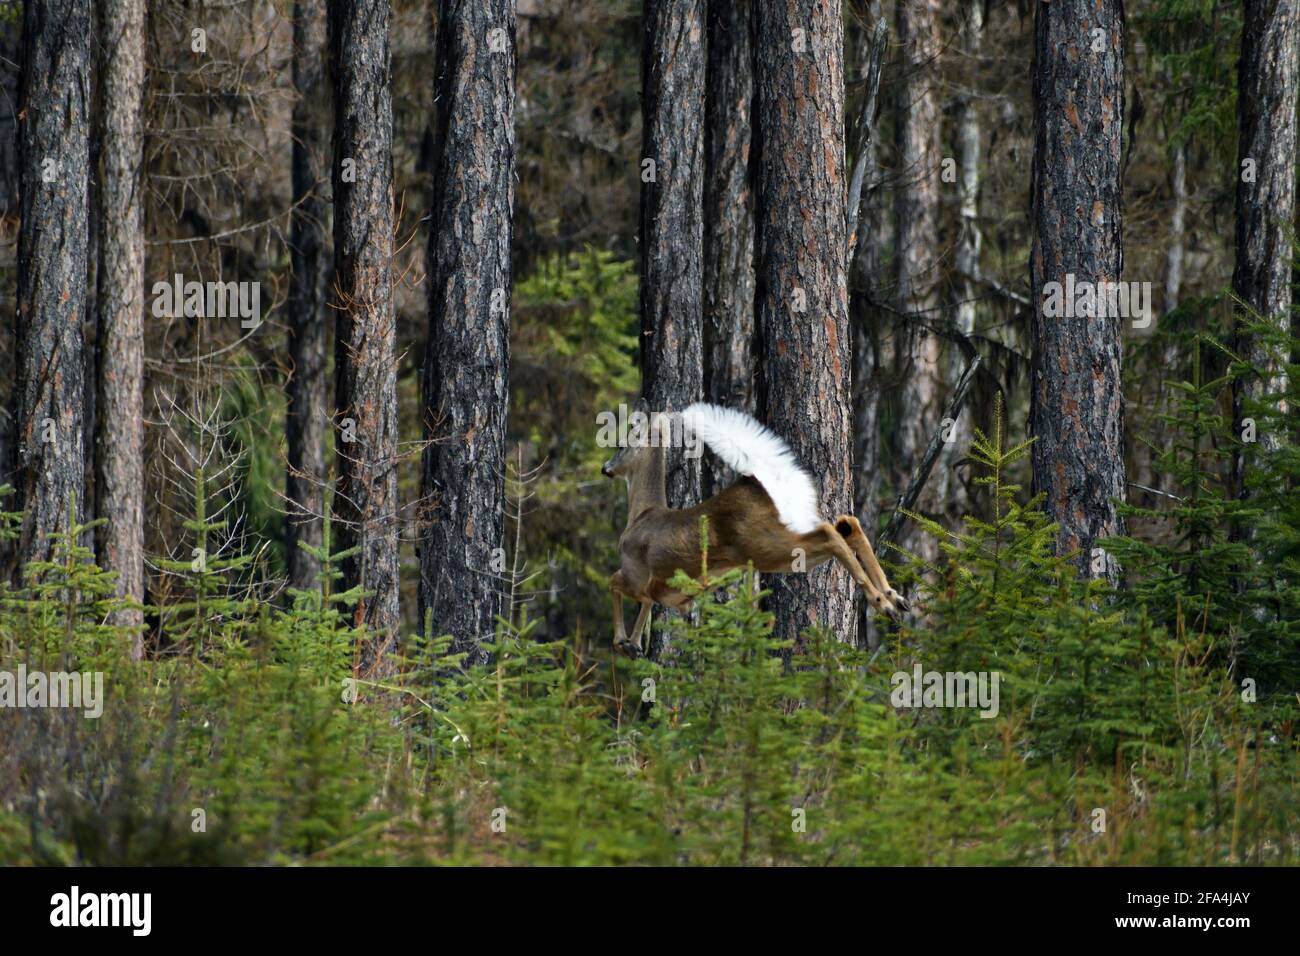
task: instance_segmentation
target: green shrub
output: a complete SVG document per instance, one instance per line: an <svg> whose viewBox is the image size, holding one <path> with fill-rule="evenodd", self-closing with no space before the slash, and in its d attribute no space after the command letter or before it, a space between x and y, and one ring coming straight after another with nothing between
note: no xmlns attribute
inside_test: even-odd
<svg viewBox="0 0 1300 956"><path fill-rule="evenodd" d="M220 586L222 564L175 562L178 604L156 609L185 653L129 661L130 636L110 625L112 578L91 565L78 526L0 602L0 660L48 670L101 669L109 699L98 721L64 710L0 710L0 863L450 863L718 865L1163 864L1293 863L1297 841L1295 701L1281 691L1252 698L1240 684L1243 661L1280 686L1289 664L1245 650L1295 639L1295 458L1287 451L1260 462L1252 506L1260 524L1250 540L1224 548L1215 529L1237 512L1218 479L1213 392L1224 383L1192 381L1169 425L1180 435L1165 464L1182 502L1148 517L1176 529L1158 545L1132 539L1106 542L1125 563L1126 588L1086 581L1052 551L1054 527L1006 476L1029 446L1006 447L1000 414L992 436L977 434L970 454L993 507L954 534L931 524L947 557L941 578L922 592L919 617L874 655L813 629L796 643L776 637L750 572L672 583L696 597L695 615L672 619L671 655L660 663L586 655L582 639L547 640L525 602L501 621L486 664L465 669L442 637L412 639L384 685L355 678L356 633L348 622L356 593L338 593L327 524L318 589L294 592L287 610ZM998 675L996 714L973 707L901 707L898 680L914 671ZM195 485L194 541L211 532L201 475ZM1237 592L1224 591L1252 560L1268 569Z"/></svg>

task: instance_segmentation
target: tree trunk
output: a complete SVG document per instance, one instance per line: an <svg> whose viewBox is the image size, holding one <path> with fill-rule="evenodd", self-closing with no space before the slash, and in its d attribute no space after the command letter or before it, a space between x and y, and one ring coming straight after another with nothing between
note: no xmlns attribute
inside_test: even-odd
<svg viewBox="0 0 1300 956"><path fill-rule="evenodd" d="M854 343L852 380L854 455L854 510L873 542L881 515L882 459L882 433L880 421L884 391L880 370L884 367L881 330L886 318L878 305L887 299L886 264L885 251L892 242L892 224L881 180L879 134L873 129L865 144L866 160L862 201L863 209L854 249L857 254L848 264L850 280L850 317ZM863 77L868 73L871 43L865 29L859 39ZM881 0L873 0L870 7L872 25L884 19ZM864 116L861 121L871 123L874 117Z"/></svg>
<svg viewBox="0 0 1300 956"><path fill-rule="evenodd" d="M1114 502L1125 496L1120 318L1047 316L1048 282L1070 290L1075 282L1119 282L1122 268L1121 221L1121 136L1123 113L1123 15L1120 0L1057 0L1036 6L1034 86L1035 144L1031 191L1033 240L1030 263L1030 283L1035 299L1031 426L1036 439L1032 449L1034 489L1046 494L1044 510L1061 527L1055 544L1058 555L1082 550L1077 562L1086 574L1116 579L1119 571L1112 557L1092 553L1098 538L1124 533Z"/></svg>
<svg viewBox="0 0 1300 956"><path fill-rule="evenodd" d="M679 410L704 397L704 270L703 216L705 85L706 77L705 0L643 0L642 70L641 265L640 301L642 393L652 411ZM667 501L670 507L681 508L700 502L702 496L701 459L688 459L680 446L665 449ZM662 659L666 644L666 628L650 627L647 653L654 660Z"/></svg>
<svg viewBox="0 0 1300 956"><path fill-rule="evenodd" d="M1186 146L1181 142L1175 149L1172 159L1171 177L1172 193L1172 205L1170 213L1164 296L1164 310L1167 314L1178 306L1183 276L1183 265L1185 249L1185 221L1188 202L1186 179Z"/></svg>
<svg viewBox="0 0 1300 956"><path fill-rule="evenodd" d="M881 374L883 317L879 304L887 299L883 280L885 253L893 232L880 173L880 137L875 125L865 129L860 126L857 133L863 157L854 161L863 163L860 221L848 237L849 320L853 338L851 389L853 424L854 511L873 543L880 525L883 433L880 420L884 390ZM869 114L866 99L871 96L872 42L871 30L884 19L882 0L872 0L868 7L870 18L851 34L856 45L861 77L865 80L860 124L876 124L877 117ZM858 602L858 641L874 648L878 643L878 632L866 601ZM882 62L876 66L875 102L879 104L879 77L884 72L885 43L881 51ZM849 208L850 226L854 209ZM859 22L850 17L849 25Z"/></svg>
<svg viewBox="0 0 1300 956"><path fill-rule="evenodd" d="M361 585L367 593L356 611L357 624L364 623L370 635L362 649L360 665L364 673L381 661L381 648L397 636L399 575L397 521L397 414L394 309L391 266L394 222L392 174L392 107L389 70L389 0L330 0L329 21L335 89L334 165L333 169L335 285L338 294L336 344L339 473L334 500L340 548L360 547L358 553L343 562L344 588Z"/></svg>
<svg viewBox="0 0 1300 956"><path fill-rule="evenodd" d="M84 369L82 324L85 315L88 230L90 7L82 0L27 0L23 18L23 67L20 97L21 210L18 249L18 434L17 463L18 507L25 509L17 555L20 563L46 559L51 553L51 533L67 531L73 498L82 506L84 475L83 435Z"/></svg>
<svg viewBox="0 0 1300 956"><path fill-rule="evenodd" d="M704 140L705 171L703 248L704 252L704 394L711 403L754 412L754 220L751 157L751 111L753 95L752 0L709 0ZM711 459L705 470L705 495L729 485L736 478L718 459Z"/></svg>
<svg viewBox="0 0 1300 956"><path fill-rule="evenodd" d="M1186 177L1186 146L1180 142L1172 154L1170 171L1172 202L1169 217L1162 312L1166 315L1177 307L1181 295L1186 239L1185 225L1188 200ZM1168 445L1169 427L1157 417L1159 413L1172 411L1177 402L1177 393L1165 388L1163 383L1156 383L1153 414L1146 421L1144 430L1151 436L1151 446L1139 441L1131 448L1139 485L1149 488L1161 489L1163 476L1156 471L1156 459ZM1173 337L1167 340L1160 359L1161 379L1173 382L1181 381L1184 364L1176 341Z"/></svg>
<svg viewBox="0 0 1300 956"><path fill-rule="evenodd" d="M957 280L953 285L958 299L954 308L954 321L958 332L970 336L975 330L977 289L982 239L978 221L981 151L981 132L975 92L969 85L958 97L956 125L960 228L955 260ZM972 412L968 406L959 413L938 467L949 476L947 510L952 519L959 519L972 509L966 481L956 471L958 461L967 456L972 438ZM970 0L963 5L964 19L962 31L965 58L972 63L978 60L981 51L983 30L983 0ZM956 383L966 363L960 352L955 350L947 367L950 381ZM970 85L973 69L966 73L966 83Z"/></svg>
<svg viewBox="0 0 1300 956"><path fill-rule="evenodd" d="M20 123L18 119L20 76L19 64L22 59L22 30L11 27L0 31L0 108L0 218L14 222L20 217L21 201L19 154ZM0 325L0 394L4 397L0 410L0 485L16 481L12 470L17 464L16 418L19 395L16 388L18 331L15 302L5 300ZM0 568L9 568L14 556L14 542L0 540Z"/></svg>
<svg viewBox="0 0 1300 956"><path fill-rule="evenodd" d="M1234 292L1261 318L1284 332L1290 328L1292 246L1287 235L1293 224L1296 159L1297 60L1297 0L1246 0L1238 78L1238 159L1236 203L1236 255L1232 282ZM1239 435L1245 419L1259 410L1251 407L1266 395L1282 392L1286 386L1284 358L1239 325L1236 351L1259 371L1239 381L1234 390L1234 417ZM1276 451L1284 438L1273 429L1260 427L1257 441L1264 451ZM1238 493L1245 498L1248 455L1238 455L1235 463Z"/></svg>
<svg viewBox="0 0 1300 956"><path fill-rule="evenodd" d="M466 652L468 664L486 659L480 643L494 635L497 616L510 613L503 605L506 428L509 392L509 323L515 159L514 112L516 16L514 0L443 0L438 22L434 187L428 265L430 323L424 372L424 410L430 443L425 450L422 492L434 517L421 541L421 622L431 610L434 634L452 634L452 653Z"/></svg>
<svg viewBox="0 0 1300 956"><path fill-rule="evenodd" d="M109 520L97 529L97 558L101 567L117 573L116 594L140 603L144 597L143 497L144 493L143 438L144 304L145 262L141 178L144 139L142 116L145 69L145 0L104 0L102 43L102 176L98 192L100 229L97 302L99 346L95 492L97 514ZM136 659L143 655L142 610L129 610L118 615L115 623L137 629L133 650Z"/></svg>
<svg viewBox="0 0 1300 956"><path fill-rule="evenodd" d="M642 88L643 137L641 207L641 272L642 392L653 411L679 410L703 397L703 218L705 70L704 0L645 0L643 9ZM676 447L667 454L667 492L670 508L697 503L701 490L698 460L691 462Z"/></svg>
<svg viewBox="0 0 1300 956"><path fill-rule="evenodd" d="M22 32L19 24L9 24L6 29L0 31L0 56L5 57L0 63L0 215L17 217L20 208L19 141L19 125L18 114L20 82L20 65L22 57Z"/></svg>
<svg viewBox="0 0 1300 956"><path fill-rule="evenodd" d="M880 317L863 295L851 295L850 312L854 338L854 354L852 378L854 455L856 478L854 489L854 509L872 541L879 526L881 510L881 438L880 419L882 392L879 384L880 374L876 336L871 325Z"/></svg>
<svg viewBox="0 0 1300 956"><path fill-rule="evenodd" d="M840 0L793 0L780 4L761 4L757 11L756 127L759 146L757 186L757 338L761 359L758 401L762 419L789 443L798 458L820 484L822 512L830 517L850 511L852 500L850 367L852 359L847 310L846 264L843 31ZM778 633L792 637L809 624L821 624L847 643L855 640L854 584L836 563L808 574L774 578L772 602Z"/></svg>
<svg viewBox="0 0 1300 956"><path fill-rule="evenodd" d="M295 206L291 229L291 279L288 308L289 340L288 408L286 418L287 453L286 496L288 503L284 539L290 586L302 590L316 587L321 563L298 544L321 546L326 477L325 450L327 403L327 349L328 327L324 313L325 223L328 212L323 192L328 172L325 101L329 94L324 75L323 62L327 25L319 3L298 1L294 8L293 81L296 98L292 116L292 195Z"/></svg>
<svg viewBox="0 0 1300 956"><path fill-rule="evenodd" d="M106 107L102 74L97 61L91 77L89 167L90 173L87 188L87 258L85 318L82 324L83 362L82 438L83 446L83 486L78 505L81 521L91 524L98 516L97 460L95 450L98 431L98 385L100 376L98 278L102 242L100 162L103 143L102 121ZM97 529L91 529L82 534L79 544L94 551L97 544ZM93 10L92 29L97 37L102 28L104 9L101 5ZM93 60L103 61L100 51L96 48L91 55Z"/></svg>
<svg viewBox="0 0 1300 956"><path fill-rule="evenodd" d="M896 484L901 490L919 465L932 434L942 426L943 374L940 338L924 329L923 323L939 323L939 206L941 114L936 86L939 39L939 0L899 0L897 10L898 33L902 54L898 135L901 169L896 198L896 255L899 311L904 313L898 335L899 390L897 435ZM915 503L919 513L939 518L947 500L948 472L941 467L932 474ZM898 544L929 563L938 559L938 541L911 521Z"/></svg>

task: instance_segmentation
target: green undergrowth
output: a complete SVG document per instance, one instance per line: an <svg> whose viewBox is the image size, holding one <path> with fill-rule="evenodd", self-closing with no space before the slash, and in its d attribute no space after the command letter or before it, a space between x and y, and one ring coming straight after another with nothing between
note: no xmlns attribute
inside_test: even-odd
<svg viewBox="0 0 1300 956"><path fill-rule="evenodd" d="M362 680L353 671L357 641L349 612L359 594L335 592L337 554L324 544L320 585L281 605L242 598L226 585L242 571L238 555L168 564L180 606L146 609L171 635L166 654L130 661L131 634L118 624L111 577L91 564L80 526L0 601L0 670L102 672L103 714L93 719L69 708L0 708L0 862L15 864L553 864L570 865L1295 864L1298 828L1296 735L1297 461L1292 451L1256 451L1249 509L1217 481L1232 441L1211 400L1224 382L1194 377L1167 423L1178 436L1164 465L1172 504L1145 517L1169 530L1157 540L1106 541L1126 572L1119 588L1080 578L1073 562L1053 555L1053 529L1035 501L1006 479L1028 446L979 433L970 452L993 506L954 533L932 525L947 558L920 593L917 614L873 655L812 629L794 642L773 634L763 592L746 571L674 584L696 595L696 614L673 622L668 652L660 663L586 654L582 639L546 640L524 603L499 627L486 664L465 670L444 639L406 641L388 680ZM956 675L997 694L975 701L936 696ZM1278 404L1255 410L1264 427L1288 428ZM188 527L197 540L213 530L198 508Z"/></svg>

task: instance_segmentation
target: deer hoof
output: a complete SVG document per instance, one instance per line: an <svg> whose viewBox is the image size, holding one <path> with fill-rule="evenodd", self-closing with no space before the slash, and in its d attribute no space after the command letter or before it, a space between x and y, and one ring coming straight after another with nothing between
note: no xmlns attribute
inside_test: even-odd
<svg viewBox="0 0 1300 956"><path fill-rule="evenodd" d="M631 659L641 658L642 654L640 647L630 641L615 641L613 645L616 651Z"/></svg>

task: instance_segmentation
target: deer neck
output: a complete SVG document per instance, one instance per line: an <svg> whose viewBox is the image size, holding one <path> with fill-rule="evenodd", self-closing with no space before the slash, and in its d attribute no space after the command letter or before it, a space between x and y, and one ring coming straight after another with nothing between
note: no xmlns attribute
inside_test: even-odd
<svg viewBox="0 0 1300 956"><path fill-rule="evenodd" d="M642 512L652 507L667 508L665 484L665 463L664 448L652 445L647 451L639 468L628 476L629 505L628 518L629 525Z"/></svg>

